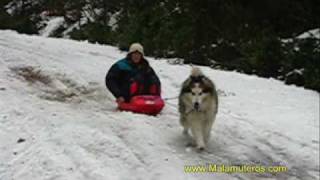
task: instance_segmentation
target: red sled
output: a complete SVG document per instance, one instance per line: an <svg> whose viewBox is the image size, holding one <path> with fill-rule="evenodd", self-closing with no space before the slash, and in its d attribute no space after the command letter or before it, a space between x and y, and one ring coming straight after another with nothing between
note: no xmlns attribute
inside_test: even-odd
<svg viewBox="0 0 320 180"><path fill-rule="evenodd" d="M135 112L135 113L139 113L151 115L156 115L160 113L163 108L165 104L163 99L159 96L149 95L138 95L140 96L136 96L132 97L129 103L124 102L122 103L118 103L118 108L119 110Z"/></svg>

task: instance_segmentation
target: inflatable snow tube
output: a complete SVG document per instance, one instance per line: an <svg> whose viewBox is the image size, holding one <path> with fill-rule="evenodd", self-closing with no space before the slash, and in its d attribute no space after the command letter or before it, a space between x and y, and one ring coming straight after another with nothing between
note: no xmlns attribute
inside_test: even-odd
<svg viewBox="0 0 320 180"><path fill-rule="evenodd" d="M131 99L129 103L123 102L125 103L118 103L118 108L119 110L135 112L135 113L139 113L151 115L156 115L160 113L163 108L165 104L163 99L159 96L147 95L138 95L140 96L135 96Z"/></svg>

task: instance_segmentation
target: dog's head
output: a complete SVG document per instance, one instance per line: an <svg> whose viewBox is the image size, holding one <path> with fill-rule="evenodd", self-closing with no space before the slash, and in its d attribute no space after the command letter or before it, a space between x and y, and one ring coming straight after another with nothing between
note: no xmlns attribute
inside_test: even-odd
<svg viewBox="0 0 320 180"><path fill-rule="evenodd" d="M186 84L184 84L183 90L182 90L185 97L185 100L189 102L187 103L192 106L191 109L197 111L201 111L206 108L207 103L206 103L212 96L210 82L208 85L208 80L203 74L199 68L194 67L192 69L190 77L187 79Z"/></svg>

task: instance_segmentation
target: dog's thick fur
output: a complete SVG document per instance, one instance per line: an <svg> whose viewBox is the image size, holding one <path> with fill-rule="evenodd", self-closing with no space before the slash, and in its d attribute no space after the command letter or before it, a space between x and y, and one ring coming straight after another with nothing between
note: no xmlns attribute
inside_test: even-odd
<svg viewBox="0 0 320 180"><path fill-rule="evenodd" d="M188 131L190 128L192 135L192 145L196 146L198 150L204 150L206 147L210 136L210 132L213 124L215 120L218 109L218 98L216 89L214 84L208 77L204 76L200 69L194 66L192 69L191 75L183 82L181 91L179 97L179 102L180 122L184 129L183 133L188 136Z"/></svg>

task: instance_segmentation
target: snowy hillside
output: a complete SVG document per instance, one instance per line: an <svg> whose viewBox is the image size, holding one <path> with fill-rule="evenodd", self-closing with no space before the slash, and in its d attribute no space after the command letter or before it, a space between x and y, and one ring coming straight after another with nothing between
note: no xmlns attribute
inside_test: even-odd
<svg viewBox="0 0 320 180"><path fill-rule="evenodd" d="M182 129L178 122L177 99L168 101L162 113L155 117L116 111L113 96L105 89L104 80L106 72L115 61L125 56L125 52L120 52L114 47L96 45L68 40L21 35L11 31L0 31L0 180L137 180L141 179L154 180L216 179L220 180L249 179L275 179L308 180L319 179L319 93L294 86L288 86L277 80L260 78L232 72L219 71L204 67L202 69L216 84L219 90L220 105L219 111L207 152L199 153L192 149L185 147L186 140L182 135ZM164 60L158 61L148 58L161 80L163 89L163 97L168 98L177 96L182 82L190 72L190 66L170 65ZM288 172L272 173L186 173L184 167L188 165L205 165L207 164L278 166L282 165L288 168Z"/></svg>

